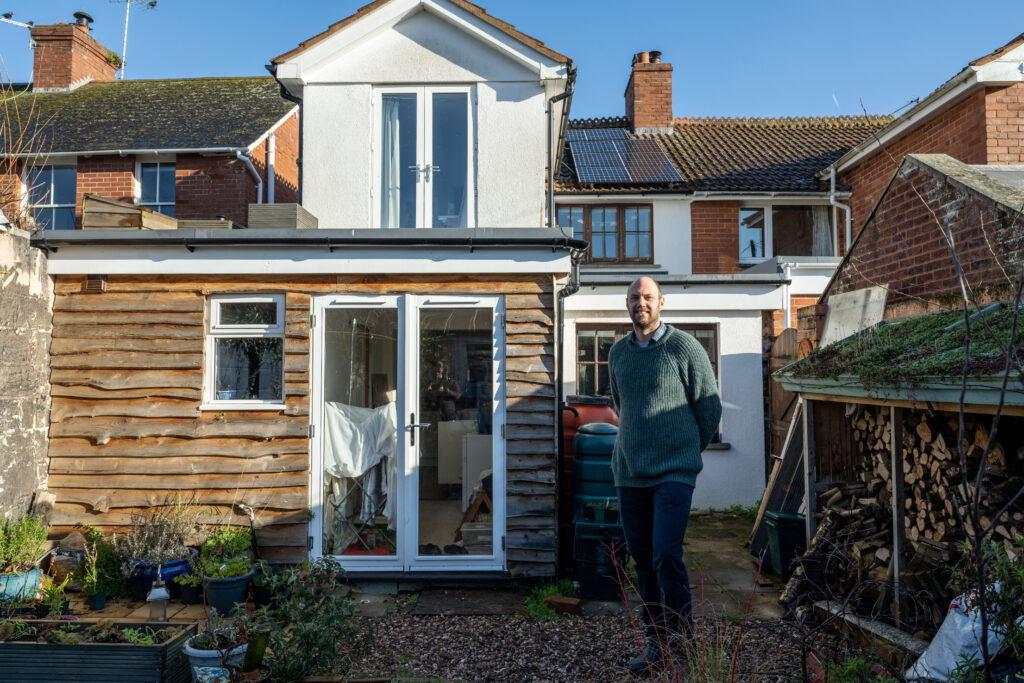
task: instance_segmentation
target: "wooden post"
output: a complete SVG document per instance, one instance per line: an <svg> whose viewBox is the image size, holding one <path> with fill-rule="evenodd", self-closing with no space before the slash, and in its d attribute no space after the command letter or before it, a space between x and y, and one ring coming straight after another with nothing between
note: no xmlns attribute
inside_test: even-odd
<svg viewBox="0 0 1024 683"><path fill-rule="evenodd" d="M814 419L813 402L805 399L803 409L804 474L806 543L809 548L816 531L815 510L816 506L814 440Z"/></svg>
<svg viewBox="0 0 1024 683"><path fill-rule="evenodd" d="M902 573L905 568L905 529L904 522L905 508L903 453L903 419L904 409L890 406L890 475L892 479L892 514L893 536L892 565L893 589L893 616L897 628L901 627L902 606L901 593Z"/></svg>

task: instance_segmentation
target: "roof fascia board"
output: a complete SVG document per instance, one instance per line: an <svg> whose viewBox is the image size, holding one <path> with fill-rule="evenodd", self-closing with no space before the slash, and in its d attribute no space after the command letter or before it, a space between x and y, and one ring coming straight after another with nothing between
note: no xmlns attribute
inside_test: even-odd
<svg viewBox="0 0 1024 683"><path fill-rule="evenodd" d="M777 372L771 376L785 389L803 394L827 395L849 399L856 403L860 399L911 401L920 406L930 403L938 403L959 405L962 388L960 378L950 378L946 381L941 381L937 378L916 382L912 391L899 387L872 384L868 386L858 377L850 375L837 378L798 377ZM1002 377L970 377L967 381L967 392L963 403L977 405L998 405L1002 397L1005 406L1012 406L1018 410L1024 406L1024 391L1010 387L1006 392L1001 392Z"/></svg>
<svg viewBox="0 0 1024 683"><path fill-rule="evenodd" d="M86 150L80 151L37 153L23 153L10 155L10 158L37 158L44 162L51 159L113 155L125 156L134 155L150 155L191 154L209 155L232 154L239 152L247 152L249 148L245 147L201 147L199 148L153 148L131 149Z"/></svg>
<svg viewBox="0 0 1024 683"><path fill-rule="evenodd" d="M251 152L268 138L270 134L272 134L299 110L299 106L295 105L291 110L256 139L253 143L248 146L247 150Z"/></svg>

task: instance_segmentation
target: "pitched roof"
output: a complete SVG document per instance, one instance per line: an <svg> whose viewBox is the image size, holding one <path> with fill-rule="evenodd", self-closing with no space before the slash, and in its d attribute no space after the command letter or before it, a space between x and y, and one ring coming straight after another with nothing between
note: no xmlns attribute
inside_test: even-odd
<svg viewBox="0 0 1024 683"><path fill-rule="evenodd" d="M137 80L89 83L69 92L34 92L25 88L15 97L33 107L40 129L36 150L52 153L113 152L120 150L154 150L211 148L218 147L244 149L254 142L297 105L281 97L279 84L271 77L262 77Z"/></svg>
<svg viewBox="0 0 1024 683"><path fill-rule="evenodd" d="M568 145L562 175L555 188L560 192L692 192L705 191L750 192L819 192L827 189L827 185L814 176L888 121L887 117L864 116L842 117L738 118L678 118L673 121L674 134L631 136L657 140L684 179L683 185L647 184L586 185L578 183ZM629 121L624 117L570 121L570 128L594 128L629 127Z"/></svg>
<svg viewBox="0 0 1024 683"><path fill-rule="evenodd" d="M487 13L484 8L464 0L448 0L448 1L544 55L556 61L571 63L572 59L548 47L541 41L517 30L514 25L505 22ZM392 0L377 0L361 7L353 14L332 24L324 31L302 42L295 48L272 59L271 64L280 63L298 54L386 4Z"/></svg>

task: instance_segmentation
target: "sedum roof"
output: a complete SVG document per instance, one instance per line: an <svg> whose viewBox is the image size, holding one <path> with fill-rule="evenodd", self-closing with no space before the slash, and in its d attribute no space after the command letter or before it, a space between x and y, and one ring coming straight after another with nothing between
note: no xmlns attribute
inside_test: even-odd
<svg viewBox="0 0 1024 683"><path fill-rule="evenodd" d="M663 191L686 192L819 192L827 190L827 183L815 178L817 174L889 121L888 117L868 116L842 117L730 118L678 118L673 121L673 134L632 136L657 140L684 179L684 184L621 184L596 186L578 183L571 152L567 144L562 176L555 187L558 192L654 192ZM570 128L628 128L629 120L623 117L570 121Z"/></svg>
<svg viewBox="0 0 1024 683"><path fill-rule="evenodd" d="M193 149L217 147L244 149L253 143L297 105L281 97L279 84L271 77L256 77L137 80L89 83L67 92L35 92L23 88L16 96L22 112L33 107L40 133L35 149L46 153L113 152L120 150L148 150Z"/></svg>

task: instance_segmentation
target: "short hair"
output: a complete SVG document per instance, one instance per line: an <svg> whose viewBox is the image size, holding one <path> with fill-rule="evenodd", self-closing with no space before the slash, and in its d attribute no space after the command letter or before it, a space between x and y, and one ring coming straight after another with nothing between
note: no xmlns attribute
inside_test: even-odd
<svg viewBox="0 0 1024 683"><path fill-rule="evenodd" d="M650 280L654 284L660 299L664 296L659 282L652 277L648 276L641 276L636 279L629 285L628 289L632 289L640 280L645 278Z"/></svg>

